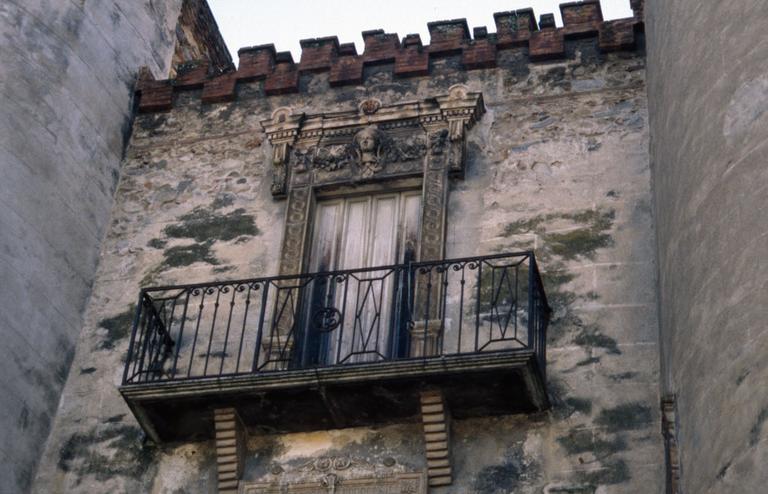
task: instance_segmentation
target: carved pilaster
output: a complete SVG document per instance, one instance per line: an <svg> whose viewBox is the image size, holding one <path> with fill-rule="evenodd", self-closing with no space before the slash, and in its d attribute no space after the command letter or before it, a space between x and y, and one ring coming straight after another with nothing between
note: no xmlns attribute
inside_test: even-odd
<svg viewBox="0 0 768 494"><path fill-rule="evenodd" d="M443 319L432 319L427 321L421 320L415 320L410 330L411 335L410 356L417 357L437 355L439 351L440 338L443 327ZM417 313L414 317L418 317Z"/></svg>
<svg viewBox="0 0 768 494"><path fill-rule="evenodd" d="M271 188L272 195L276 197L285 197L287 190L288 172L287 159L289 143L284 141L282 142L273 142L273 154L272 163L274 167Z"/></svg>
<svg viewBox="0 0 768 494"><path fill-rule="evenodd" d="M245 429L234 407L214 410L215 434L218 475L218 493L223 494L237 494L239 483L242 473L246 444Z"/></svg>
<svg viewBox="0 0 768 494"><path fill-rule="evenodd" d="M429 166L424 173L424 192L422 209L421 238L421 245L420 260L425 261L442 259L444 255L444 240L448 184L447 171L440 162L430 161L438 166Z"/></svg>
<svg viewBox="0 0 768 494"><path fill-rule="evenodd" d="M283 275L296 274L301 272L304 260L305 246L307 239L311 209L311 191L309 187L294 187L289 191L285 226L281 253L279 274Z"/></svg>
<svg viewBox="0 0 768 494"><path fill-rule="evenodd" d="M445 226L447 213L448 171L446 159L449 155L448 133L443 121L422 123L428 131L430 147L423 174L423 199L422 204L420 241L418 258L421 262L444 259L445 239ZM439 274L428 268L419 269L415 273L415 293L413 319L418 322L411 330L411 350L420 356L434 354L439 336L439 330L432 321L440 321L439 304L442 287L439 282Z"/></svg>
<svg viewBox="0 0 768 494"><path fill-rule="evenodd" d="M421 392L421 409L424 431L428 481L430 486L443 486L452 484L452 468L450 452L450 419L442 391L436 390L430 390Z"/></svg>
<svg viewBox="0 0 768 494"><path fill-rule="evenodd" d="M264 340L263 350L268 370L285 369L292 359L297 336L295 331L296 311L301 302L301 291L295 287L295 280L276 282L276 311L269 337ZM286 217L280 261L279 273L284 276L302 273L305 260L312 206L311 191L309 187L293 187L289 191Z"/></svg>

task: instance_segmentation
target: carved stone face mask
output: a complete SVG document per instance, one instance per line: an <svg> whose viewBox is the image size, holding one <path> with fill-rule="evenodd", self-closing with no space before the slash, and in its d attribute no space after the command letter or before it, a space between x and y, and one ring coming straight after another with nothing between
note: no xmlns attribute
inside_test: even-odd
<svg viewBox="0 0 768 494"><path fill-rule="evenodd" d="M368 152L373 152L376 147L377 139L375 133L375 129L369 127L364 129L359 133L357 137L357 141L361 151Z"/></svg>
<svg viewBox="0 0 768 494"><path fill-rule="evenodd" d="M369 126L358 132L355 136L354 141L359 149L358 154L359 164L361 167L362 177L369 178L382 169L379 159L379 136L377 130L374 126Z"/></svg>

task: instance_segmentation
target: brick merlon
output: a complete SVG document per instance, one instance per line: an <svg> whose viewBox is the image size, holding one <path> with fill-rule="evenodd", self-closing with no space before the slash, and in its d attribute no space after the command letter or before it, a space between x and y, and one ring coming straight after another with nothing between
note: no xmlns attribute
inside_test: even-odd
<svg viewBox="0 0 768 494"><path fill-rule="evenodd" d="M273 43L238 49L239 62L238 71L219 73L201 65L192 65L179 72L176 80L155 81L145 72L136 84L140 112L167 111L174 103L174 92L203 87L204 103L214 103L233 100L237 94L237 84L262 81L265 96L298 92L300 75L328 71L328 82L332 87L364 83L365 66L389 64L395 77L416 77L429 75L434 58L459 56L461 62L454 70L506 70L507 66L498 55L499 51L522 48L529 58L514 63L531 63L568 57L565 45L568 40L579 38L594 39L598 48L604 52L639 49L637 34L643 32L643 0L628 0L634 12L633 17L605 22L599 0L567 1L560 6L565 26L557 28L552 14L542 15L539 24L532 8L493 13L496 32L491 34L486 27L477 27L472 34L465 18L428 22L430 44L423 44L419 34L410 34L400 39L397 34L378 29L362 31L364 48L359 55L354 43L340 43L337 36L302 39L300 61L295 62L290 52L277 52Z"/></svg>
<svg viewBox="0 0 768 494"><path fill-rule="evenodd" d="M584 0L582 1L574 1L561 4L559 6L562 16L564 26L590 22L603 22L603 14L599 0Z"/></svg>
<svg viewBox="0 0 768 494"><path fill-rule="evenodd" d="M440 54L447 54L460 52L464 44L471 39L469 28L466 19L455 19L450 20L431 22L427 24L430 37L429 53L433 55Z"/></svg>
<svg viewBox="0 0 768 494"><path fill-rule="evenodd" d="M329 70L333 62L338 55L339 47L339 42L337 36L329 36L329 37L306 39L300 41L300 45L302 49L299 65L299 70L303 72L315 72Z"/></svg>

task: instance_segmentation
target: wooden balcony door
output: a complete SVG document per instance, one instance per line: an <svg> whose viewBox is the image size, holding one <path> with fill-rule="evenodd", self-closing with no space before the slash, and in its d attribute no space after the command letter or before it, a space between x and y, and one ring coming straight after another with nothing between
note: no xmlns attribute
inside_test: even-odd
<svg viewBox="0 0 768 494"><path fill-rule="evenodd" d="M402 333L404 290L406 271L391 268L354 273L314 280L308 290L307 329L304 333L302 349L304 363L322 365L377 361L405 355L408 340ZM419 238L419 223L421 215L421 191L402 192L348 197L319 201L316 206L309 263L309 272L335 271L396 265L415 260Z"/></svg>

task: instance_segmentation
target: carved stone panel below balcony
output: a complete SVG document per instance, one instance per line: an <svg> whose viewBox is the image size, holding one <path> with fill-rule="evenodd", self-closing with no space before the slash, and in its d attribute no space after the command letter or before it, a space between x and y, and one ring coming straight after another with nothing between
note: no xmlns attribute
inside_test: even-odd
<svg viewBox="0 0 768 494"><path fill-rule="evenodd" d="M271 481L249 482L241 482L243 494L420 494L427 494L427 476L422 471L404 471L393 464L375 465L364 459L344 457L321 457L286 472L282 471Z"/></svg>

